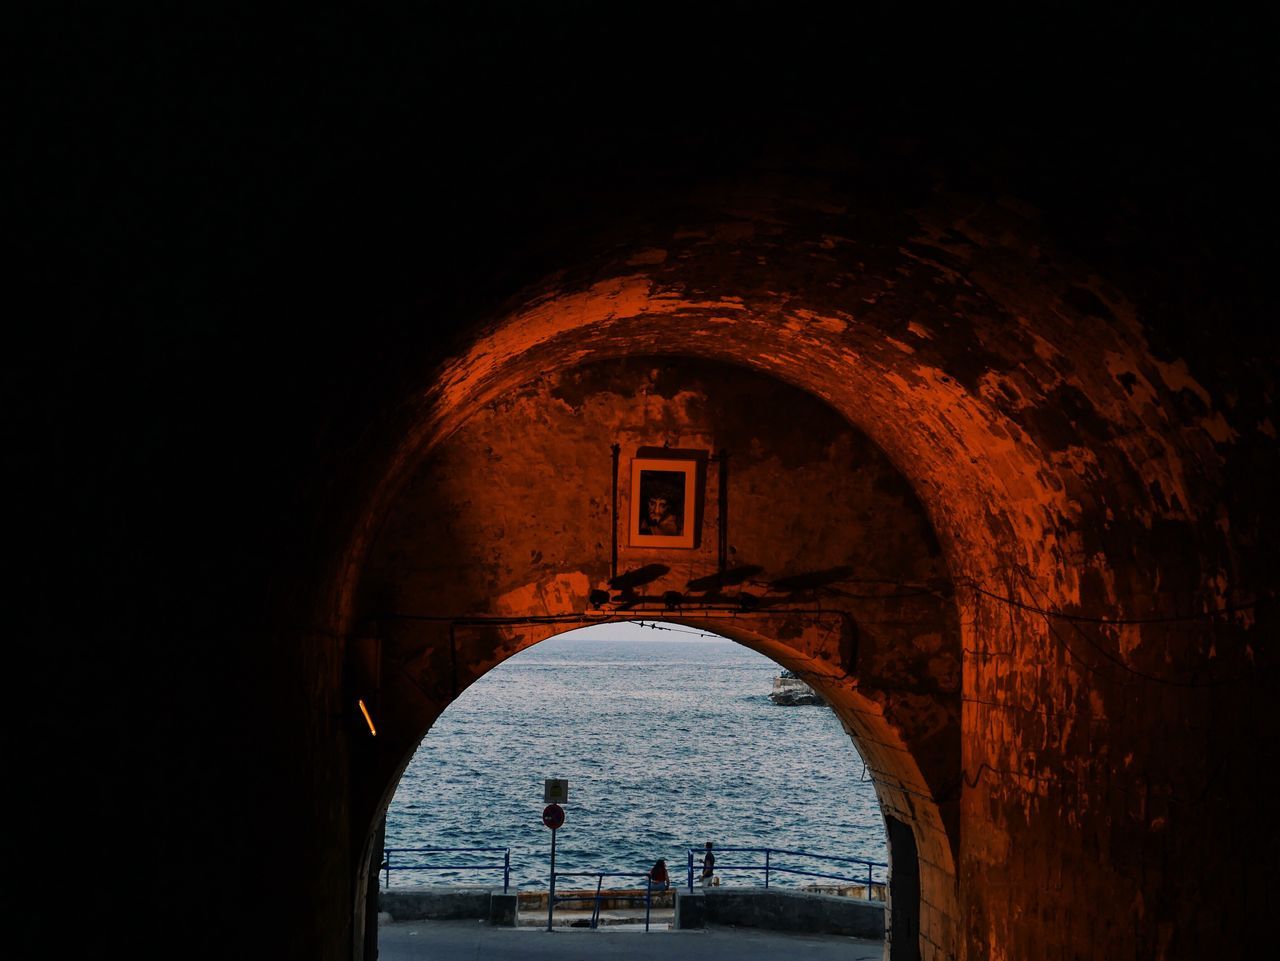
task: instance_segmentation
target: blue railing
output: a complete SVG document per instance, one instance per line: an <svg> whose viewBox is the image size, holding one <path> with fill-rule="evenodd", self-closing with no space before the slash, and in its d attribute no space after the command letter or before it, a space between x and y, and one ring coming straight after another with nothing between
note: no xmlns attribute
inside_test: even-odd
<svg viewBox="0 0 1280 961"><path fill-rule="evenodd" d="M753 847L724 847L712 850L717 858L714 868L716 872L739 870L764 872L764 887L769 887L771 874L782 873L833 880L866 885L866 899L872 899L873 884L887 885L887 864L862 858L824 855L804 851ZM787 866L787 857L807 860L856 864L866 868L866 875L851 876L828 873ZM763 864L742 864L724 863L721 859L725 853L755 853L764 855ZM695 871L695 854L700 860L705 854L705 849L690 847L688 851L688 886L690 891L694 889ZM875 869L883 869L879 880L875 876ZM784 856L784 861L780 864L774 858L779 855Z"/></svg>
<svg viewBox="0 0 1280 961"><path fill-rule="evenodd" d="M385 886L389 889L392 870L403 871L446 871L450 870L481 871L502 869L503 875L503 892L507 893L509 888L511 869L509 848L486 847L469 847L465 848L384 848L384 860L381 868L385 876ZM461 853L481 853L500 853L504 856L502 862L492 863L440 864L432 863L422 863L422 856ZM408 863L395 863L395 859L404 856L413 856Z"/></svg>
<svg viewBox="0 0 1280 961"><path fill-rule="evenodd" d="M602 901L606 899L621 901L643 901L645 905L645 931L649 932L652 896L655 892L649 875L644 873L572 872L556 872L552 879L553 883L548 901L548 930L551 930L555 904L561 902L594 900L594 905L590 927L597 930ZM594 895L582 892L558 896L554 892L554 880L563 877L597 877L597 887ZM645 892L643 896L618 894L615 890L602 894L602 882L604 877L619 878L645 878ZM658 893L670 889L665 886L658 889Z"/></svg>

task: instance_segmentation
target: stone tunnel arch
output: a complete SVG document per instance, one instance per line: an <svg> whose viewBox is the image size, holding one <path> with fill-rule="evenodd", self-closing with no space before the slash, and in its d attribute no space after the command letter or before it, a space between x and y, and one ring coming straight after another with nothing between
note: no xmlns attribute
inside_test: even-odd
<svg viewBox="0 0 1280 961"><path fill-rule="evenodd" d="M429 727L461 690L507 657L567 628L610 617L654 617L699 625L758 651L798 673L826 695L869 766L883 810L919 837L925 896L939 918L954 915L959 811L959 622L945 560L923 511L905 481L873 444L824 404L778 381L742 368L669 357L639 357L577 366L539 376L482 407L414 471L388 514L366 565L360 603L366 632L379 638L383 668L380 752L369 783L380 791L369 811L369 826L386 810L393 787ZM703 481L706 536L686 552L628 545L625 503L633 497L626 462L655 443L718 452ZM673 589L683 597L675 611L666 600ZM603 587L609 600L591 599Z"/></svg>
<svg viewBox="0 0 1280 961"><path fill-rule="evenodd" d="M938 202L932 214L900 214L864 233L851 214L868 196L816 201L789 185L762 199L720 204L699 223L667 231L647 229L543 283L461 346L387 431L387 457L335 570L327 620L342 637L366 632L368 563L393 509L415 473L481 410L544 373L640 356L678 355L747 369L818 400L871 440L907 482L937 537L954 592L959 651L963 652L960 770L951 891L924 913L920 938L924 957L995 956L1017 944L1044 945L1080 926L1071 897L1040 892L1039 928L1027 936L1017 920L1045 861L1071 864L1116 896L1092 899L1091 914L1117 932L1117 950L1138 951L1125 915L1135 890L1160 884L1132 865L1098 873L1087 842L1058 830L1060 814L1107 804L1104 785L1081 780L1074 767L1108 741L1107 720L1136 696L1132 690L1081 658L1037 611L1081 612L1113 618L1229 606L1232 556L1223 528L1192 505L1213 503L1221 463L1213 445L1229 441L1231 432L1184 364L1155 357L1129 303L1079 267L1044 251L1026 214ZM1192 669L1210 644L1198 635L1186 644L1138 626L1100 629L1098 649L1166 675ZM356 804L355 832L364 837L377 804ZM1043 837L1047 848L1032 852L1010 842L1021 831ZM1193 397L1195 416L1178 419L1179 397ZM1156 549L1171 538L1189 547L1185 553ZM983 884L991 873L1029 883ZM924 876L925 898L942 885Z"/></svg>

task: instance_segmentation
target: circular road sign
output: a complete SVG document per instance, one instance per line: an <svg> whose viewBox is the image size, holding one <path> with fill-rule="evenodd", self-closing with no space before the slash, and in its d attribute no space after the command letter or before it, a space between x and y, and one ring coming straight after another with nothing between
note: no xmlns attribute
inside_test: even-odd
<svg viewBox="0 0 1280 961"><path fill-rule="evenodd" d="M564 809L557 804L553 803L547 806L543 811L542 818L544 825L554 831L563 825L565 818Z"/></svg>

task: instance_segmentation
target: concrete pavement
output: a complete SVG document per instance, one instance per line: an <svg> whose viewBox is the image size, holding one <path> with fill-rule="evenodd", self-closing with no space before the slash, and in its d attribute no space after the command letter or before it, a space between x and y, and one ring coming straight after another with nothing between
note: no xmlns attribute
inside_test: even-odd
<svg viewBox="0 0 1280 961"><path fill-rule="evenodd" d="M379 925L379 961L586 961L724 961L772 961L802 956L808 961L882 961L884 942L829 935L797 935L747 928L713 927L695 931L641 930L558 928L550 933L541 929L493 927L480 921L404 921Z"/></svg>

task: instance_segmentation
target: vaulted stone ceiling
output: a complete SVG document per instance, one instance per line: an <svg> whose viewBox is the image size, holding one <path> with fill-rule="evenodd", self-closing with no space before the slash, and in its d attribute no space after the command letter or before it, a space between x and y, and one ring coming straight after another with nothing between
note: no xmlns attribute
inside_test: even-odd
<svg viewBox="0 0 1280 961"><path fill-rule="evenodd" d="M1239 13L963 7L939 17L860 4L837 19L770 3L735 11L600 11L569 3L554 9L381 12L371 35L341 16L245 23L44 12L25 44L43 66L23 88L13 182L37 215L20 223L38 308L14 323L42 340L7 352L20 519L39 519L40 537L18 541L17 720L6 742L22 779L5 844L40 840L8 859L48 871L14 912L27 954L47 948L50 891L70 855L115 869L82 930L105 946L137 932L135 890L146 888L158 932L206 931L193 953L345 958L362 955L364 855L398 759L378 756L351 721L349 652L365 641L380 541L414 483L533 385L634 357L733 366L817 405L881 452L927 519L950 578L961 662L954 856L922 911L926 957L1244 957L1276 905L1272 754L1275 692L1275 305L1271 30ZM271 913L244 910L278 870L293 865ZM417 708L402 735L430 722Z"/></svg>

